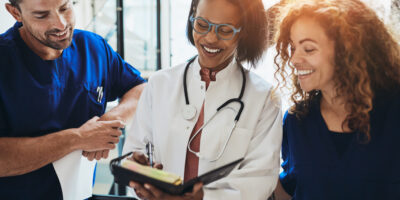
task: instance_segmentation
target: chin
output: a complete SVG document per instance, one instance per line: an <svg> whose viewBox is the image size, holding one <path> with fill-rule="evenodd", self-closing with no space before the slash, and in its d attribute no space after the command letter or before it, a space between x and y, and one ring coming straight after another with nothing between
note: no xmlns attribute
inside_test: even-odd
<svg viewBox="0 0 400 200"><path fill-rule="evenodd" d="M315 89L311 87L301 86L299 87L305 92L310 92Z"/></svg>

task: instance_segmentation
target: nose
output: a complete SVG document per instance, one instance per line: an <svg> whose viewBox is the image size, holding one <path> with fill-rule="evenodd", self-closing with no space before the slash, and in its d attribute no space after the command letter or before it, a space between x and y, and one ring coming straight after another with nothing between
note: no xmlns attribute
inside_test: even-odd
<svg viewBox="0 0 400 200"><path fill-rule="evenodd" d="M56 16L53 23L54 28L55 28L61 31L65 30L67 25L67 21L63 15L58 14L57 16L56 14Z"/></svg>
<svg viewBox="0 0 400 200"><path fill-rule="evenodd" d="M218 41L218 35L217 37L215 26L212 26L210 31L209 32L205 34L205 37L206 41L210 43Z"/></svg>
<svg viewBox="0 0 400 200"><path fill-rule="evenodd" d="M299 55L295 49L291 54L290 59L289 59L292 64L293 65L295 66L302 63L303 60L301 55Z"/></svg>

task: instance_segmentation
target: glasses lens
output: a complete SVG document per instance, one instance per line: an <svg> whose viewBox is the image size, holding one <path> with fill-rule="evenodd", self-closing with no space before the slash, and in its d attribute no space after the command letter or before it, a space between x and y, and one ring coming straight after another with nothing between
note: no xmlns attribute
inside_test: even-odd
<svg viewBox="0 0 400 200"><path fill-rule="evenodd" d="M205 20L198 18L200 19L195 19L193 23L193 27L195 31L201 34L204 34L208 32L209 30L209 26L208 22L205 21Z"/></svg>
<svg viewBox="0 0 400 200"><path fill-rule="evenodd" d="M220 26L219 26L217 31L218 33L219 38L227 40L230 39L232 39L235 33L234 32L233 27L232 27L228 25L222 25Z"/></svg>

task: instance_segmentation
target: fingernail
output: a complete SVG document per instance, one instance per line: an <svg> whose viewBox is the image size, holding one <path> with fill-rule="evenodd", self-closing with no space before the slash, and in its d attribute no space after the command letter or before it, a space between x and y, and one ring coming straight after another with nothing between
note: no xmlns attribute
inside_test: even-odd
<svg viewBox="0 0 400 200"><path fill-rule="evenodd" d="M147 189L150 189L150 185L146 184L143 186Z"/></svg>

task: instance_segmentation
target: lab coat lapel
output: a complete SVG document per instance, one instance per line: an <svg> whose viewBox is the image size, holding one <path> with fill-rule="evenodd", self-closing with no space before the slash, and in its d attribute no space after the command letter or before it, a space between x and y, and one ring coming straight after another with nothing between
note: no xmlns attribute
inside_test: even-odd
<svg viewBox="0 0 400 200"><path fill-rule="evenodd" d="M184 170L186 158L187 146L190 135L199 116L200 110L202 106L204 98L204 91L201 90L201 86L205 87L204 82L201 81L199 76L195 75L199 73L200 68L196 59L190 67L189 67L186 79L187 83L187 91L190 105L193 105L196 109L196 115L193 119L189 120L184 119L182 112L186 105L185 101L183 85L184 72L186 63L177 74L173 75L177 77L179 87L172 86L172 88L179 88L179 91L176 91L176 99L169 99L167 105L173 107L168 108L170 114L174 113L176 114L171 115L171 120L166 119L165 121L170 123L161 127L169 127L167 133L163 130L159 130L162 136L157 138L156 140L160 140L159 144L164 151L160 152L163 164L165 162L165 170L171 172L178 174L182 177L184 176ZM171 152L180 152L179 155L171 154Z"/></svg>
<svg viewBox="0 0 400 200"><path fill-rule="evenodd" d="M223 149L223 147L228 138L234 123L234 119L239 108L239 105L235 103L230 104L225 108L216 114L218 106L219 107L228 100L233 98L237 98L239 95L242 83L240 70L235 61L232 61L225 69L217 73L216 80L215 82L211 82L208 89L205 94L204 118L205 124L208 120L209 122L203 130L201 139L200 150L202 153L208 160L201 160L199 163L199 174L212 169L216 167L216 162L209 162L209 159L215 159Z"/></svg>

